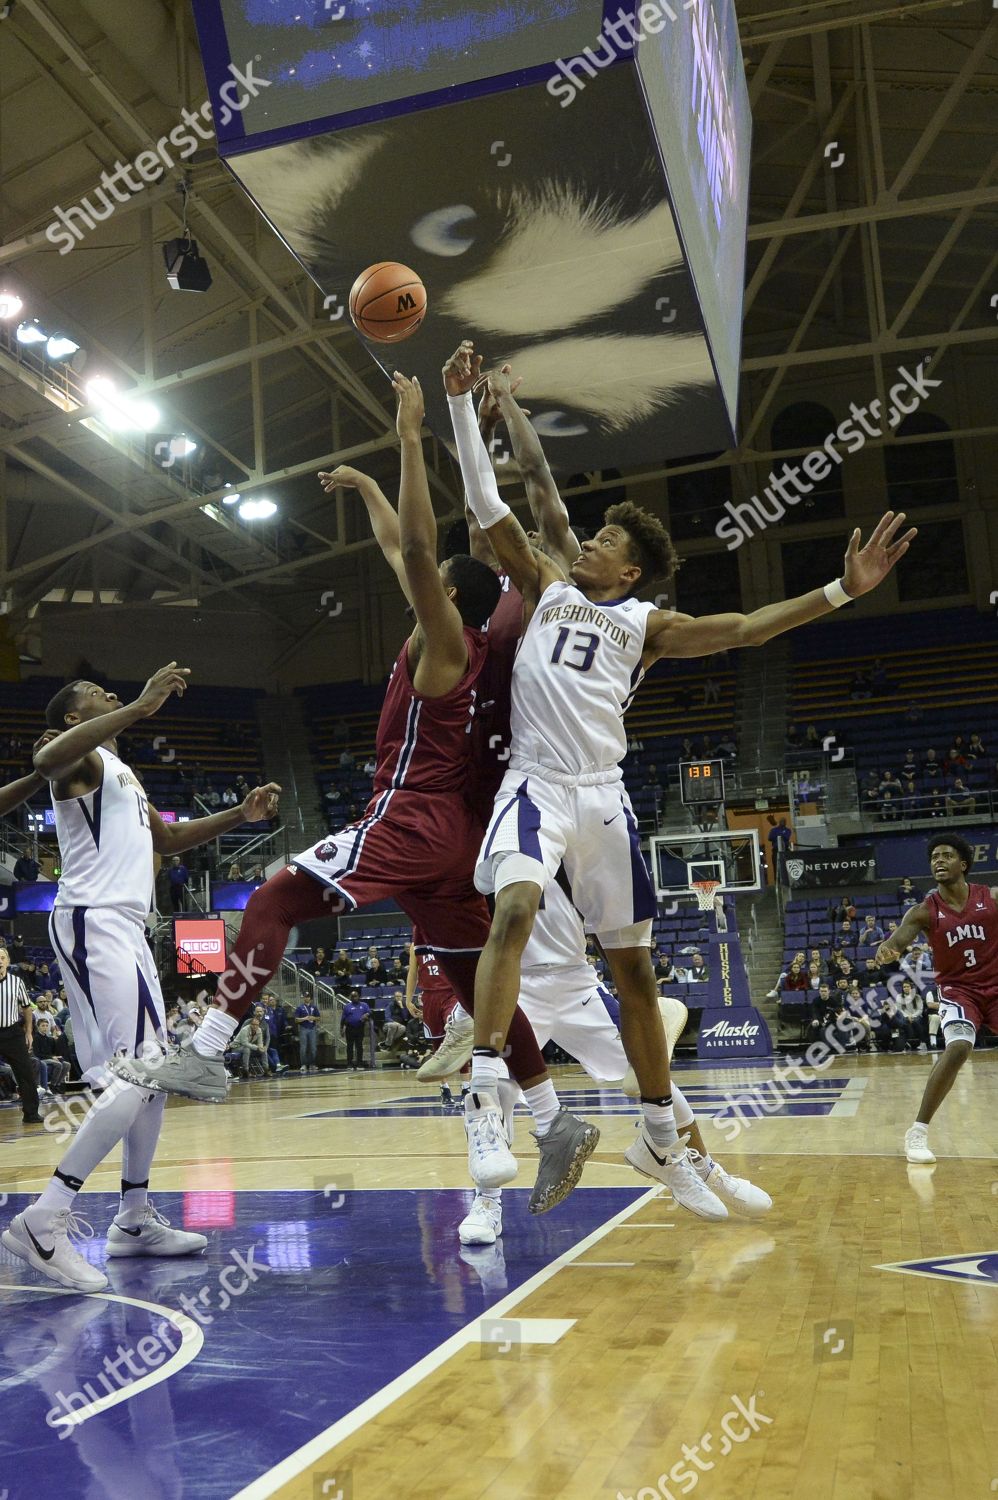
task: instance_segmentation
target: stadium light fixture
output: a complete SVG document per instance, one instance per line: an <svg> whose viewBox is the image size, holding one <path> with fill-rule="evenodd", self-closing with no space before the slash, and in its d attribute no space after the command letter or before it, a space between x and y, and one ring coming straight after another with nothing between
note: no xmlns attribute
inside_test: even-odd
<svg viewBox="0 0 998 1500"><path fill-rule="evenodd" d="M16 316L23 310L23 301L12 292L0 291L0 319L6 320Z"/></svg>
<svg viewBox="0 0 998 1500"><path fill-rule="evenodd" d="M243 521L253 521L269 519L276 514L278 507L272 500L265 498L243 500L239 507L238 514Z"/></svg>

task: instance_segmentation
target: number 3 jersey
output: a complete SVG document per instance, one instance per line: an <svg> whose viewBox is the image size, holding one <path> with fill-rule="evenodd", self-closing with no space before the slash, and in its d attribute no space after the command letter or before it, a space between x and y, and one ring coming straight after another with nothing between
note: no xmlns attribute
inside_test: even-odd
<svg viewBox="0 0 998 1500"><path fill-rule="evenodd" d="M962 911L957 912L944 901L936 890L926 897L926 905L931 915L931 927L928 935L936 977L940 984L957 984L979 991L998 992L998 911L989 886L981 884L968 885L968 898Z"/></svg>
<svg viewBox="0 0 998 1500"><path fill-rule="evenodd" d="M571 582L554 582L543 592L521 642L513 670L510 767L554 781L597 783L616 779L627 748L623 717L644 674L641 662L648 619L656 605L630 598L595 605Z"/></svg>
<svg viewBox="0 0 998 1500"><path fill-rule="evenodd" d="M102 781L86 796L59 800L52 796L62 866L55 908L114 907L144 922L153 901L153 851L148 804L143 788L128 765L102 746L97 751L102 763Z"/></svg>

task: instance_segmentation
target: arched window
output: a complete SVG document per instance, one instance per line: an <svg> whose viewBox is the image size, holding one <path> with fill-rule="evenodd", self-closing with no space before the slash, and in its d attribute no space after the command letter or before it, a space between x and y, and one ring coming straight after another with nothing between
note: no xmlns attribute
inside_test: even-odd
<svg viewBox="0 0 998 1500"><path fill-rule="evenodd" d="M908 510L923 506L956 503L959 499L955 447L950 438L940 436L937 440L885 446L884 455L888 501L891 508ZM940 417L925 412L916 412L904 418L896 430L900 437L949 433L949 425Z"/></svg>
<svg viewBox="0 0 998 1500"><path fill-rule="evenodd" d="M778 477L782 476L784 463L799 479L799 486L792 480L785 480L790 495L806 491L788 513L789 517L798 521L823 519L845 514L840 462L832 462L830 470L822 479L811 479L801 467L803 459L812 453L821 453L827 439L835 434L837 423L831 411L817 402L801 401L790 404L774 418L771 427L771 446L775 451L795 450L795 456L772 460L772 471ZM842 454L841 444L834 450Z"/></svg>

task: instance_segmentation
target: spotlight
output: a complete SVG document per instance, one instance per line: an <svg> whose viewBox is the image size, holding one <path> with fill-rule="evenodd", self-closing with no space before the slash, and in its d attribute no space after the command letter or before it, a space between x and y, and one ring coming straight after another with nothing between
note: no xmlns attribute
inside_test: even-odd
<svg viewBox="0 0 998 1500"><path fill-rule="evenodd" d="M55 334L47 340L46 349L46 355L50 360L55 361L66 359L78 353L80 348L78 344L64 335Z"/></svg>
<svg viewBox="0 0 998 1500"><path fill-rule="evenodd" d="M20 323L16 330L16 338L18 342L29 346L47 342L50 336L39 327L37 318Z"/></svg>
<svg viewBox="0 0 998 1500"><path fill-rule="evenodd" d="M241 496L238 491L234 491L230 494L221 496L223 505L232 505L236 504L241 500ZM232 489L231 483L227 483L224 487L228 490Z"/></svg>
<svg viewBox="0 0 998 1500"><path fill-rule="evenodd" d="M98 408L97 417L104 426L115 431L139 430L152 431L159 425L161 418L159 410L153 403L119 392L112 381L105 377L98 377L87 383L86 392L88 402Z"/></svg>
<svg viewBox="0 0 998 1500"><path fill-rule="evenodd" d="M169 451L172 458L177 459L184 459L189 457L197 451L198 444L184 435L179 435L170 440Z"/></svg>
<svg viewBox="0 0 998 1500"><path fill-rule="evenodd" d="M273 501L265 498L244 500L240 505L238 512L239 517L246 521L265 520L276 514L278 507Z"/></svg>
<svg viewBox="0 0 998 1500"><path fill-rule="evenodd" d="M23 301L14 294L9 292L0 292L0 319L9 319L15 317L23 308Z"/></svg>
<svg viewBox="0 0 998 1500"><path fill-rule="evenodd" d="M188 238L170 240L162 246L168 282L172 289L179 291L205 292L211 287L212 279L207 263L199 253L196 240Z"/></svg>

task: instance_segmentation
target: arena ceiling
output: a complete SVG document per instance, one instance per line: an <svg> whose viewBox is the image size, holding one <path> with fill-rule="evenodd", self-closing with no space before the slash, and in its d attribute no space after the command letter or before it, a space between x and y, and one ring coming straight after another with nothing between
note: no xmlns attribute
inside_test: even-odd
<svg viewBox="0 0 998 1500"><path fill-rule="evenodd" d="M0 336L0 605L18 627L34 612L99 600L126 609L155 602L264 611L297 631L314 620L314 592L356 565L351 555L372 545L349 500L326 501L315 479L317 469L353 461L392 484L397 462L390 392L343 320L329 321L316 288L227 173L210 140L164 180L131 197L64 256L45 235L54 213L92 194L102 172L132 159L207 95L187 0L0 0L0 289L20 296L27 315L78 343L87 361L53 393L7 333ZM983 0L810 0L737 0L754 117L740 447L718 461L738 466L769 457L771 419L802 381L861 368L869 390L882 392L898 356L975 359L994 376L998 274L998 10ZM160 405L164 442L181 433L199 446L192 461L94 432L84 386L97 374ZM185 213L214 279L204 295L175 293L166 284L160 245L182 232ZM242 522L222 502L233 490L279 501L280 525ZM456 513L459 499L449 458L434 442L432 482L439 514ZM971 443L998 430L995 426L953 434Z"/></svg>

